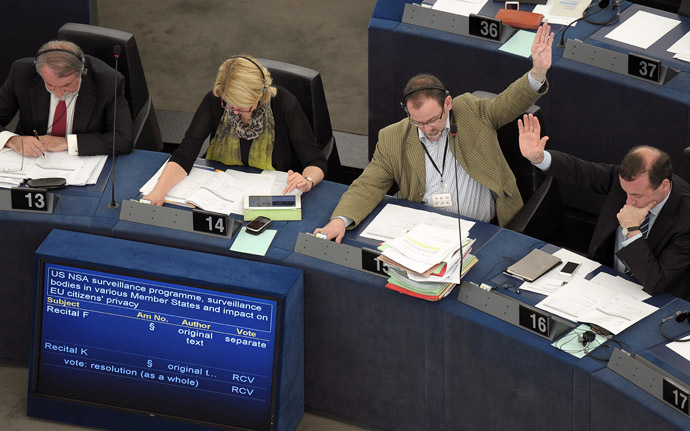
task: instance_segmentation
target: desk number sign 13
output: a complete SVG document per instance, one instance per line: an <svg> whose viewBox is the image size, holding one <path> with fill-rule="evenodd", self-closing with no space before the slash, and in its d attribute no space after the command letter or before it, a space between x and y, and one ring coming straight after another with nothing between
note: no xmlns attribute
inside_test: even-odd
<svg viewBox="0 0 690 431"><path fill-rule="evenodd" d="M48 210L48 197L46 189L29 188L21 187L11 188L11 199L12 209L47 212Z"/></svg>

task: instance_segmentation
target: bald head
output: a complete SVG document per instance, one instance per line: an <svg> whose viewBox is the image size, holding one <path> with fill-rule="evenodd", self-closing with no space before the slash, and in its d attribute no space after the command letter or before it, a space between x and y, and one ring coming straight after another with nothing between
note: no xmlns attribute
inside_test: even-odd
<svg viewBox="0 0 690 431"><path fill-rule="evenodd" d="M634 147L628 152L621 163L619 175L623 179L627 181L633 181L646 173L649 177L650 186L656 189L666 178L670 182L672 178L672 165L668 154L654 147L644 145Z"/></svg>

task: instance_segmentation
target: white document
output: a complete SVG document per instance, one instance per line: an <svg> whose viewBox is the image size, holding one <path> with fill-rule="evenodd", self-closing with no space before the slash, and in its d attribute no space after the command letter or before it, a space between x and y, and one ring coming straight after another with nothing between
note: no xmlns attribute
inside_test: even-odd
<svg viewBox="0 0 690 431"><path fill-rule="evenodd" d="M26 179L36 179L52 177L65 178L67 185L78 185L95 184L107 160L107 156L74 156L68 155L67 151L59 152L46 152L44 157L27 157L13 151L0 152L0 176L3 177L0 182L10 184L18 185L17 182Z"/></svg>
<svg viewBox="0 0 690 431"><path fill-rule="evenodd" d="M656 307L644 303L628 295L591 282L583 279L577 279L570 282L535 306L539 308L556 314L573 321L595 324L604 328L612 333L617 334L655 311Z"/></svg>
<svg viewBox="0 0 690 431"><path fill-rule="evenodd" d="M668 48L668 51L675 54L680 54L686 56L690 56L690 32L687 32L682 38L675 42L672 46Z"/></svg>
<svg viewBox="0 0 690 431"><path fill-rule="evenodd" d="M445 216L440 214L423 210L411 208L393 204L387 204L364 230L361 236L382 241L389 241L399 237L417 225L421 223L444 229L448 229L454 231L454 238L458 238L458 222L456 217ZM474 222L465 220L461 220L462 236L463 240L467 238L469 230L474 226Z"/></svg>
<svg viewBox="0 0 690 431"><path fill-rule="evenodd" d="M675 27L680 24L679 20L664 17L643 11L638 11L634 15L614 29L604 37L644 49L648 49L653 44Z"/></svg>
<svg viewBox="0 0 690 431"><path fill-rule="evenodd" d="M585 10L590 3L590 0L556 0L553 5L549 12L551 14L557 16L563 17L567 17L572 19L576 19L582 17Z"/></svg>
<svg viewBox="0 0 690 431"><path fill-rule="evenodd" d="M571 16L562 16L556 15L551 12L554 6L559 0L548 0L545 5L536 5L532 12L541 14L545 17L543 21L552 24L567 25L572 22L576 19ZM575 27L578 23L573 23L570 27Z"/></svg>
<svg viewBox="0 0 690 431"><path fill-rule="evenodd" d="M644 301L652 296L643 291L643 286L639 284L629 281L621 277L608 274L602 272L593 277L590 281L599 285L605 286L613 290L624 293L640 301Z"/></svg>
<svg viewBox="0 0 690 431"><path fill-rule="evenodd" d="M533 282L524 282L519 289L537 293L548 296L552 294L570 282L576 279L584 279L587 275L600 266L600 264L585 257L566 249L560 249L552 254L558 257L563 261L561 263ZM581 264L572 276L566 276L559 273L560 269L569 261L577 262Z"/></svg>
<svg viewBox="0 0 690 431"><path fill-rule="evenodd" d="M478 14L487 2L487 0L437 0L433 5L432 9L451 13L463 16L468 16L471 14Z"/></svg>
<svg viewBox="0 0 690 431"><path fill-rule="evenodd" d="M687 360L690 361L690 342L670 342L665 346L667 347ZM690 335L687 336L680 339L684 340L690 339Z"/></svg>

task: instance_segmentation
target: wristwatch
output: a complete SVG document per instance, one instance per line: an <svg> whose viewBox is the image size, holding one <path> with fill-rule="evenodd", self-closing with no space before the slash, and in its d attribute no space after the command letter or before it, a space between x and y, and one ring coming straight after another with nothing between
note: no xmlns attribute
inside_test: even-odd
<svg viewBox="0 0 690 431"><path fill-rule="evenodd" d="M636 231L640 231L642 227L638 226L633 226L631 227L625 228L624 226L622 229L622 234L627 237L628 233L630 233Z"/></svg>
<svg viewBox="0 0 690 431"><path fill-rule="evenodd" d="M308 176L304 178L311 183L311 186L310 190L313 189L314 185L314 183L312 179Z"/></svg>

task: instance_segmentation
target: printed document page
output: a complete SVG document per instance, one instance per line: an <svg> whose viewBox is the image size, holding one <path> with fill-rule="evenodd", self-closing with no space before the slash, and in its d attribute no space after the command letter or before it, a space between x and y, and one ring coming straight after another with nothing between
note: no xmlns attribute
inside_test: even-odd
<svg viewBox="0 0 690 431"><path fill-rule="evenodd" d="M457 218L423 210L411 208L393 204L387 204L363 231L361 236L382 241L389 241L399 237L404 234L418 224L423 223L444 229L448 229L454 232L453 237L458 239L458 225ZM469 230L476 224L472 221L462 220L461 224L463 236L463 240L467 238Z"/></svg>
<svg viewBox="0 0 690 431"><path fill-rule="evenodd" d="M680 24L679 20L664 17L643 11L638 11L631 17L608 33L605 37L617 41L644 49L648 49L649 47L675 27Z"/></svg>

